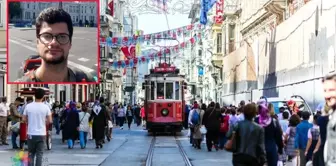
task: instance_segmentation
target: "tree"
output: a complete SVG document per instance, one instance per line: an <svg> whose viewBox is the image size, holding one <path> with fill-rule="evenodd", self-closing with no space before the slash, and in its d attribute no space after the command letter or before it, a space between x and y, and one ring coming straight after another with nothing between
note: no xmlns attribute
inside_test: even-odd
<svg viewBox="0 0 336 166"><path fill-rule="evenodd" d="M11 20L15 17L20 17L22 13L22 10L20 6L20 2L9 2L9 8L10 20Z"/></svg>

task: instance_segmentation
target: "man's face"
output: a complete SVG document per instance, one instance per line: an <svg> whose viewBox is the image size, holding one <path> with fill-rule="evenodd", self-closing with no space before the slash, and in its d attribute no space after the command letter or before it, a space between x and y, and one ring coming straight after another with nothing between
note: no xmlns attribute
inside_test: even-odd
<svg viewBox="0 0 336 166"><path fill-rule="evenodd" d="M326 102L329 107L335 107L336 105L336 81L334 80L327 80L325 81L324 81L323 85L324 91L324 95Z"/></svg>
<svg viewBox="0 0 336 166"><path fill-rule="evenodd" d="M58 42L62 40L67 40L63 38L68 37L69 33L68 28L66 23L61 23L49 24L45 22L43 22L41 26L40 35L44 33L43 38L41 35L40 37L37 41L37 49L39 54L44 61L48 64L60 64L66 61L68 57L69 51L71 47L71 43L70 41L65 44ZM44 35L46 34L50 34L54 36L59 35L60 35L58 38L59 41L57 41L56 38L49 35ZM46 41L51 41L49 42Z"/></svg>

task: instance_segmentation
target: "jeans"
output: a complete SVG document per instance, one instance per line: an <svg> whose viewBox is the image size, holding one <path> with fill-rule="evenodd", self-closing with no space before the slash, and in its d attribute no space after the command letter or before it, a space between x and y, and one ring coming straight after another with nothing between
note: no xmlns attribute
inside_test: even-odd
<svg viewBox="0 0 336 166"><path fill-rule="evenodd" d="M193 136L194 128L192 127L190 127L190 144L193 144Z"/></svg>
<svg viewBox="0 0 336 166"><path fill-rule="evenodd" d="M19 134L18 132L14 132L12 131L11 139L13 148L18 148L17 141L16 140Z"/></svg>
<svg viewBox="0 0 336 166"><path fill-rule="evenodd" d="M56 130L56 134L59 134L60 132L60 125L59 121L60 121L59 117L53 117L53 124Z"/></svg>
<svg viewBox="0 0 336 166"><path fill-rule="evenodd" d="M123 127L123 126L125 122L125 117L118 117L119 121L119 126L122 127Z"/></svg>
<svg viewBox="0 0 336 166"><path fill-rule="evenodd" d="M86 147L87 139L88 132L80 131L79 134L80 142L80 146L83 147L81 148Z"/></svg>
<svg viewBox="0 0 336 166"><path fill-rule="evenodd" d="M111 113L111 118L112 124L116 124L116 114L115 113Z"/></svg>
<svg viewBox="0 0 336 166"><path fill-rule="evenodd" d="M28 158L29 158L28 162L28 166L42 166L43 158L43 153L45 142L45 136L34 136L28 135ZM35 160L35 156L36 158L36 163Z"/></svg>
<svg viewBox="0 0 336 166"><path fill-rule="evenodd" d="M223 149L225 144L227 140L226 133L220 132L219 135L219 148Z"/></svg>

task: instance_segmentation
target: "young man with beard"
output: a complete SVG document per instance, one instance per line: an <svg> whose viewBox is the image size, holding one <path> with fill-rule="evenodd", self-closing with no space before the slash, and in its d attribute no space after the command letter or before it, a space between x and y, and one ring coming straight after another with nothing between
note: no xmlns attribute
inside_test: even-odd
<svg viewBox="0 0 336 166"><path fill-rule="evenodd" d="M335 166L336 164L336 137L335 139L336 133L336 72L333 72L324 77L322 81L323 83L324 95L327 105L331 108L329 117L329 121L327 127L327 136L325 145L324 150L324 154L325 166Z"/></svg>
<svg viewBox="0 0 336 166"><path fill-rule="evenodd" d="M36 70L28 72L27 74L15 82L84 82L95 82L92 75L80 70L76 68L68 68L68 56L72 45L73 27L71 17L67 12L62 9L56 8L51 7L43 10L36 19L36 27L37 47L38 55L42 58L41 66L36 69Z"/></svg>

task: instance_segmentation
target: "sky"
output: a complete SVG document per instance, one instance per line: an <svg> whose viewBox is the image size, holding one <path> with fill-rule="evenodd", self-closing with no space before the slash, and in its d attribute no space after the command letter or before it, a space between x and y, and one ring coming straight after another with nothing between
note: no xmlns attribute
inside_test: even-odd
<svg viewBox="0 0 336 166"><path fill-rule="evenodd" d="M138 27L139 29L144 31L144 35L145 34L160 32L165 31L171 29L173 29L191 24L191 20L189 19L187 14L167 14L167 20L164 14L139 14L138 17ZM168 25L166 19L167 21L168 18ZM168 27L169 24L169 29Z"/></svg>

